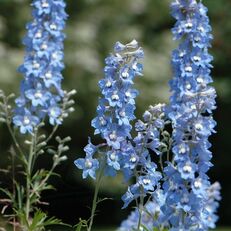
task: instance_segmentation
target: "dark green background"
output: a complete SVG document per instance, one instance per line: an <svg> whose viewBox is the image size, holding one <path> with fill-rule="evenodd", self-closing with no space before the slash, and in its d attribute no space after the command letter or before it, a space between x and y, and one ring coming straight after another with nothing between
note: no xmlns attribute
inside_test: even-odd
<svg viewBox="0 0 231 231"><path fill-rule="evenodd" d="M69 160L56 170L62 175L60 179L51 179L56 185L57 191L47 193L43 195L43 199L50 202L49 207L44 207L51 215L55 215L67 222L74 223L78 221L78 217L89 218L89 211L87 207L90 203L94 184L90 181L82 181L80 172L73 165L73 160L83 155L82 149L87 142L87 136L93 136L93 130L90 125L91 120L95 115L99 90L96 83L103 76L102 72L105 56L112 51L113 44L118 40L125 43L130 41L134 38L139 41L145 52L144 64L145 68L143 77L137 81L137 88L140 92L137 102L137 117L141 116L142 112L151 104L168 101L169 93L168 82L171 77L170 57L171 51L177 45L172 40L170 30L174 22L169 13L169 0L67 0L67 11L70 17L67 22L65 48L65 60L66 68L63 73L65 78L63 84L65 88L69 90L73 88L77 90L75 111L59 130L61 135L70 135L73 139L70 146ZM214 158L213 159L214 166L210 172L212 180L221 182L223 198L219 212L221 225L231 225L231 184L231 155L230 151L231 87L231 0L204 0L203 2L208 6L215 39L211 51L214 56L214 65L213 74L215 85L218 95L217 101L218 107L214 116L218 123L217 129L218 133L212 137ZM8 93L12 91L18 93L18 87L22 76L16 72L16 68L23 62L24 48L20 42L25 33L25 23L31 19L29 1L25 0L0 0L0 87ZM125 186L120 183L121 178L114 179L105 179L100 196L112 197L114 199L105 202L99 207L100 212L96 219L96 224L113 225L118 225L128 212L120 210L121 205L120 196L125 190ZM6 166L8 161L7 152L11 144L7 130L4 125L0 125L0 167ZM37 167L49 167L49 156L44 156ZM0 176L2 182L7 182L7 178L2 172ZM97 143L98 138L94 137L93 142Z"/></svg>

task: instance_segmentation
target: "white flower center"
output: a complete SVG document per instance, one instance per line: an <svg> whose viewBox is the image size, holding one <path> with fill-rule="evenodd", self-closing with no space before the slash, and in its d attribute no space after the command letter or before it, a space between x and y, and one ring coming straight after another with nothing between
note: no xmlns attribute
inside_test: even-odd
<svg viewBox="0 0 231 231"><path fill-rule="evenodd" d="M36 37L37 39L42 37L42 33L41 32L37 32L35 35L35 39Z"/></svg>
<svg viewBox="0 0 231 231"><path fill-rule="evenodd" d="M112 96L111 97L112 100L114 101L118 101L119 100L119 96L118 96L117 92L114 92Z"/></svg>
<svg viewBox="0 0 231 231"><path fill-rule="evenodd" d="M51 72L47 72L45 75L46 79L51 79L52 77L52 76Z"/></svg>
<svg viewBox="0 0 231 231"><path fill-rule="evenodd" d="M202 77L198 77L197 80L198 83L203 83L204 81Z"/></svg>
<svg viewBox="0 0 231 231"><path fill-rule="evenodd" d="M50 110L50 114L52 117L56 117L56 112L55 108L53 108Z"/></svg>
<svg viewBox="0 0 231 231"><path fill-rule="evenodd" d="M184 57L184 52L180 52L179 57L182 58Z"/></svg>
<svg viewBox="0 0 231 231"><path fill-rule="evenodd" d="M192 171L192 167L191 166L187 164L187 166L186 164L183 168L183 171L186 173L190 173Z"/></svg>
<svg viewBox="0 0 231 231"><path fill-rule="evenodd" d="M116 131L113 131L109 136L110 140L114 140L114 142L117 138Z"/></svg>
<svg viewBox="0 0 231 231"><path fill-rule="evenodd" d="M41 46L42 51L43 50L46 50L48 48L47 44L43 43Z"/></svg>
<svg viewBox="0 0 231 231"><path fill-rule="evenodd" d="M192 22L187 22L185 25L185 26L187 29L191 29L193 26Z"/></svg>
<svg viewBox="0 0 231 231"><path fill-rule="evenodd" d="M195 62L199 62L201 59L201 57L199 56L194 56L193 59Z"/></svg>
<svg viewBox="0 0 231 231"><path fill-rule="evenodd" d="M186 153L186 149L184 145L180 145L179 153L181 154L185 154Z"/></svg>
<svg viewBox="0 0 231 231"><path fill-rule="evenodd" d="M129 73L126 71L124 73L123 71L121 75L123 76L121 77L125 79L129 77Z"/></svg>
<svg viewBox="0 0 231 231"><path fill-rule="evenodd" d="M51 24L50 25L50 29L52 30L56 30L57 28L57 26L53 23Z"/></svg>
<svg viewBox="0 0 231 231"><path fill-rule="evenodd" d="M53 53L52 56L53 59L57 59L58 56L57 53Z"/></svg>
<svg viewBox="0 0 231 231"><path fill-rule="evenodd" d="M191 109L196 110L196 105L194 103L192 106L191 104Z"/></svg>
<svg viewBox="0 0 231 231"><path fill-rule="evenodd" d="M37 98L38 100L38 98L42 98L42 94L41 91L37 91L34 95L36 99Z"/></svg>
<svg viewBox="0 0 231 231"><path fill-rule="evenodd" d="M110 154L110 159L113 161L115 161L116 157L116 153L114 152Z"/></svg>
<svg viewBox="0 0 231 231"><path fill-rule="evenodd" d="M186 86L186 89L190 90L191 88L191 84L188 83Z"/></svg>
<svg viewBox="0 0 231 231"><path fill-rule="evenodd" d="M33 68L35 69L39 69L40 65L40 64L35 61L33 63Z"/></svg>
<svg viewBox="0 0 231 231"><path fill-rule="evenodd" d="M100 120L100 124L101 126L105 126L107 124L106 120L102 117L100 117L99 120Z"/></svg>
<svg viewBox="0 0 231 231"><path fill-rule="evenodd" d="M24 116L24 117L23 121L24 125L29 125L30 124L30 120L28 116Z"/></svg>
<svg viewBox="0 0 231 231"><path fill-rule="evenodd" d="M49 6L48 2L44 1L43 0L42 7L44 8L48 8Z"/></svg>
<svg viewBox="0 0 231 231"><path fill-rule="evenodd" d="M131 97L131 94L128 90L125 94L126 97Z"/></svg>
<svg viewBox="0 0 231 231"><path fill-rule="evenodd" d="M111 81L108 80L105 85L106 85L107 88L110 88L112 85Z"/></svg>
<svg viewBox="0 0 231 231"><path fill-rule="evenodd" d="M203 128L202 124L201 123L197 123L196 122L195 127L197 130L202 130Z"/></svg>
<svg viewBox="0 0 231 231"><path fill-rule="evenodd" d="M143 178L145 179L142 180L145 185L147 185L151 183L150 179Z"/></svg>
<svg viewBox="0 0 231 231"><path fill-rule="evenodd" d="M130 159L131 162L134 163L137 161L136 157L134 156L133 155Z"/></svg>
<svg viewBox="0 0 231 231"><path fill-rule="evenodd" d="M93 164L90 160L87 159L85 162L85 167L89 169L92 168Z"/></svg>
<svg viewBox="0 0 231 231"><path fill-rule="evenodd" d="M189 199L187 195L184 195L181 200L182 205L183 204L187 204L189 201Z"/></svg>
<svg viewBox="0 0 231 231"><path fill-rule="evenodd" d="M121 117L125 117L126 115L125 111L120 111L119 114Z"/></svg>
<svg viewBox="0 0 231 231"><path fill-rule="evenodd" d="M192 72L192 67L190 66L186 66L185 69L186 72Z"/></svg>
<svg viewBox="0 0 231 231"><path fill-rule="evenodd" d="M199 26L198 29L200 32L204 32L206 30L201 26Z"/></svg>
<svg viewBox="0 0 231 231"><path fill-rule="evenodd" d="M194 183L194 187L197 189L201 188L202 184L200 180L196 180Z"/></svg>
<svg viewBox="0 0 231 231"><path fill-rule="evenodd" d="M199 42L201 40L200 37L196 37L194 38L195 42Z"/></svg>

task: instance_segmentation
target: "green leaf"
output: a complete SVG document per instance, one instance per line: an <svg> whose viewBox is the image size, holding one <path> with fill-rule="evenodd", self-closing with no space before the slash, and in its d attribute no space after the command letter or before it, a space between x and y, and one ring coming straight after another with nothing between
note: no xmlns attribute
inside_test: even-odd
<svg viewBox="0 0 231 231"><path fill-rule="evenodd" d="M82 228L84 228L88 227L88 222L86 220L82 220L80 217L80 220L78 224L74 226L75 230L76 231L81 231Z"/></svg>
<svg viewBox="0 0 231 231"><path fill-rule="evenodd" d="M150 231L145 225L141 224L141 228L142 227L144 231Z"/></svg>
<svg viewBox="0 0 231 231"><path fill-rule="evenodd" d="M0 187L0 191L4 193L4 195L5 193L7 197L12 200L14 199L14 195L9 191L10 190L4 189Z"/></svg>
<svg viewBox="0 0 231 231"><path fill-rule="evenodd" d="M29 227L29 231L45 230L46 225L47 226L56 225L60 225L64 226L71 227L71 226L62 222L61 220L54 217L48 218L47 214L38 209L35 213L33 218L32 221L31 225Z"/></svg>

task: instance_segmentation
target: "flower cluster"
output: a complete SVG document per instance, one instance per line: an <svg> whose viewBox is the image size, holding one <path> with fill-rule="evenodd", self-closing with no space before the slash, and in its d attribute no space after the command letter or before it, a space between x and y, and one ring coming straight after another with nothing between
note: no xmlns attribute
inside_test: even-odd
<svg viewBox="0 0 231 231"><path fill-rule="evenodd" d="M20 128L20 132L23 133L32 132L34 127L48 115L50 124L55 125L62 123L61 114L62 114L61 103L64 96L64 92L61 88L61 82L63 78L61 72L64 68L63 59L63 41L65 37L62 31L64 28L67 16L64 9L65 8L65 4L63 0L34 0L32 4L33 8L33 21L28 24L27 27L28 33L24 39L24 43L26 47L26 53L24 63L19 67L19 71L24 75L24 79L21 83L21 93L20 97L16 99L16 103L17 107L15 111L15 115L13 119L14 124Z"/></svg>
<svg viewBox="0 0 231 231"><path fill-rule="evenodd" d="M153 201L148 201L150 202L146 203L145 210L142 211L141 218L141 223L144 224L145 228L151 231L155 223L156 222L154 218L158 216L159 216L160 211L160 207L159 204ZM122 222L120 227L119 230L120 231L125 231L136 230L137 226L138 228L138 223L140 214L139 213L138 208L137 208L133 211L132 211L128 218Z"/></svg>
<svg viewBox="0 0 231 231"><path fill-rule="evenodd" d="M106 142L96 146L90 142L85 148L86 157L75 160L76 166L83 170L83 178L90 176L96 178L96 170L100 168L105 175L115 176L117 171L121 170L127 182L133 182L122 197L125 209L131 202L136 201L136 209L127 220L122 223L120 230L138 230L142 227L146 230L156 228L160 230L167 229L171 231L187 230L196 231L204 231L214 227L217 219L216 212L220 198L220 185L216 183L211 185L207 172L212 165L209 137L214 132L215 122L212 117L212 112L216 107L216 91L210 84L212 80L210 73L212 57L208 52L212 36L206 6L196 0L174 0L172 4L172 15L177 21L172 31L175 39L180 41L179 47L172 53L172 63L174 74L173 78L170 82L171 92L170 105L160 104L150 107L143 115L143 121L139 120L134 124L137 134L134 139L131 135L132 128L131 121L135 119L134 113L135 107L135 99L138 93L132 87L134 77L142 74L142 65L137 61L144 56L142 49L138 47L137 41L133 41L126 45L117 42L115 46L115 55L111 55L106 59L105 76L99 83L103 96L100 100L97 109L97 117L93 119L92 125L95 129L95 134L99 134ZM159 165L155 160L159 158ZM95 155L99 153L99 158Z"/></svg>
<svg viewBox="0 0 231 231"><path fill-rule="evenodd" d="M140 214L141 216L141 220L142 228L139 230L153 230L153 226L154 227L158 228L158 230L162 230L166 227L168 227L168 222L163 222L163 218L164 214L162 212L161 207L164 205L165 201L163 190L159 189L157 189L152 195L152 196L146 203L144 208L141 212L141 215L137 207L134 211L133 210L126 220L123 221L120 226L119 231L130 231L137 230L139 218L140 220Z"/></svg>
<svg viewBox="0 0 231 231"><path fill-rule="evenodd" d="M148 195L152 195L155 191L160 185L160 179L162 178L162 174L157 170L157 166L153 160L154 155L163 155L163 147L167 147L166 146L162 139L162 133L166 124L164 110L166 105L162 104L159 104L154 106L150 106L148 110L144 112L143 117L143 121L139 120L135 125L137 136L133 140L135 153L131 153L132 155L127 160L124 170L126 170L126 175L130 178L135 176L135 183L128 187L128 191L123 195L122 199L124 202L123 208L127 207L129 203L130 203L138 198L142 198L142 200Z"/></svg>
<svg viewBox="0 0 231 231"><path fill-rule="evenodd" d="M177 21L172 31L175 39L181 40L179 47L173 51L172 60L174 74L174 78L170 83L172 94L170 101L170 109L168 115L172 122L173 132L172 138L173 140L173 161L168 163L164 171L168 179L164 184L164 189L166 193L166 202L163 208L164 213L172 228L169 230L208 230L208 228L214 226L216 206L208 207L208 190L210 186L209 178L206 173L212 165L210 162L212 155L209 149L211 145L207 138L214 132L214 128L216 124L211 115L213 109L215 109L215 100L216 94L214 88L208 84L212 82L210 72L212 57L208 53L208 49L212 38L211 29L207 15L207 9L202 3L195 0L177 0L172 3L172 14Z"/></svg>
<svg viewBox="0 0 231 231"><path fill-rule="evenodd" d="M85 149L86 155L85 159L79 159L75 161L77 167L84 170L84 173L88 173L91 177L95 178L95 171L99 166L98 160L92 158L95 153L103 153L102 157L105 168L105 174L113 176L116 174L116 171L121 170L125 164L125 160L131 152L134 153L133 147L129 141L131 137L130 133L132 128L130 122L135 119L134 113L135 107L135 99L139 92L131 86L134 84L134 77L142 75L142 64L138 62L143 56L143 50L139 47L137 42L134 40L126 45L116 42L114 49L115 54L112 54L105 59L106 65L104 69L105 77L98 82L103 96L99 100L99 104L97 108L97 116L92 121L92 125L95 129L95 134L100 134L102 138L106 141L105 145L103 144L96 147L89 142ZM98 147L102 147L107 146L106 151L99 151Z"/></svg>

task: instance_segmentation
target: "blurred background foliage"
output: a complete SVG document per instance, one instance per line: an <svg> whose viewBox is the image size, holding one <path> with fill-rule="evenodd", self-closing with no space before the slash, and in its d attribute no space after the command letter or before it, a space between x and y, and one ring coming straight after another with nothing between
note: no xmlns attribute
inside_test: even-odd
<svg viewBox="0 0 231 231"><path fill-rule="evenodd" d="M81 172L74 167L73 161L78 157L84 154L82 150L86 144L88 135L93 137L93 131L91 127L91 120L95 115L95 111L99 95L99 90L97 83L103 76L104 59L112 50L113 45L117 40L126 43L134 38L139 41L145 52L144 65L145 63L144 77L137 79L136 87L140 92L137 102L137 117L141 116L143 111L151 104L168 101L169 94L168 82L171 77L170 55L173 48L177 45L172 39L170 29L174 22L169 13L169 0L67 0L67 11L69 15L66 30L67 38L65 42L65 60L66 68L63 73L65 78L63 82L64 88L69 90L73 88L77 90L76 101L76 110L60 129L58 134L70 135L72 139L69 160L57 169L62 177L51 179L58 190L43 194L43 199L51 204L43 208L51 215L55 215L67 222L72 223L77 222L79 217L89 217L89 208L91 202L94 183L90 181L82 181ZM231 83L231 0L203 0L208 7L214 36L213 47L210 52L214 55L214 63L213 76L218 95L217 101L218 107L215 113L215 118L218 122L217 129L218 133L212 137L214 158L213 159L214 166L210 173L212 180L221 182L223 198L219 212L221 225L231 225L231 186L230 181L231 157L230 153ZM18 94L20 81L22 77L15 69L23 62L24 50L21 40L25 34L25 23L31 20L30 0L0 0L0 87L7 93L14 92ZM120 211L121 205L120 196L126 190L119 177L115 179L105 179L101 192L101 197L110 197L114 199L104 202L99 208L99 214L96 218L97 225L118 225L129 211ZM9 164L8 153L11 143L6 127L0 123L0 168L4 168ZM49 166L49 156L42 156L38 168ZM7 185L9 177L0 171L0 182ZM97 143L99 138L94 136L93 143ZM47 127L47 131L51 128Z"/></svg>

